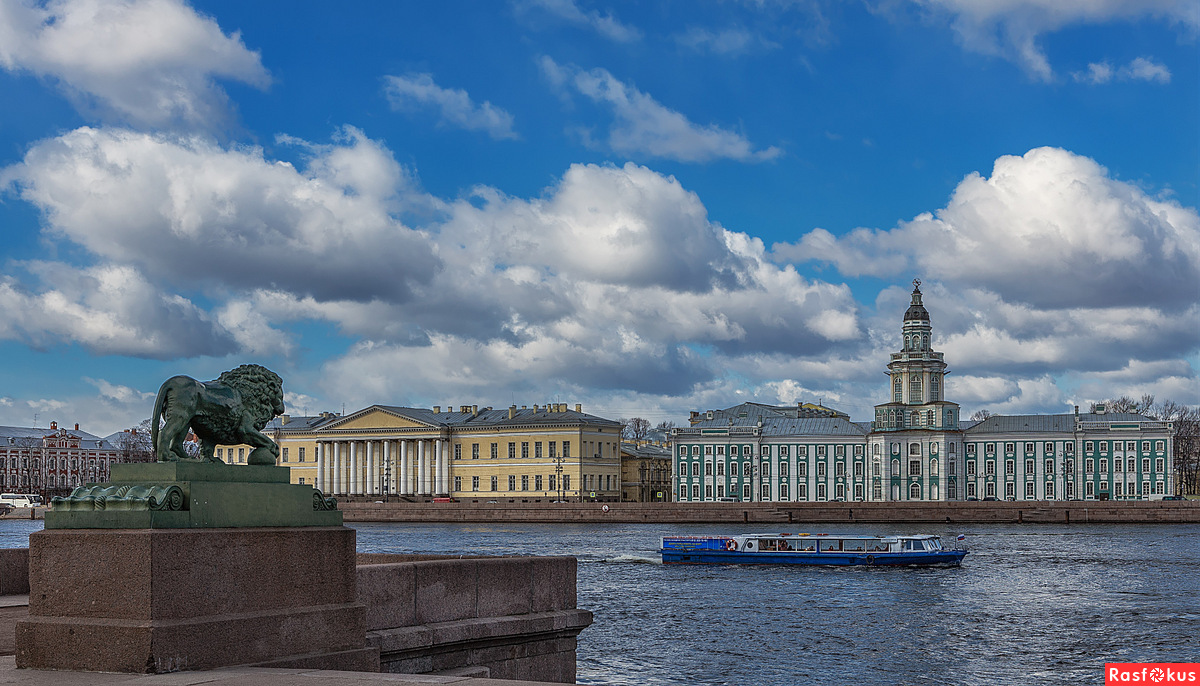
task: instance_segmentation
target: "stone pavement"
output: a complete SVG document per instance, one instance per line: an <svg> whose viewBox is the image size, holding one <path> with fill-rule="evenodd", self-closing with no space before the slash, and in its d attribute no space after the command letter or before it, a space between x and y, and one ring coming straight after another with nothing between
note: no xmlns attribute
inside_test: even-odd
<svg viewBox="0 0 1200 686"><path fill-rule="evenodd" d="M385 686L400 684L453 684L457 686L554 686L550 683L482 678L448 675L415 675L294 669L237 668L144 675L86 672L51 671L16 669L14 656L0 656L0 684L14 684L22 686L91 686L95 685L148 686Z"/></svg>

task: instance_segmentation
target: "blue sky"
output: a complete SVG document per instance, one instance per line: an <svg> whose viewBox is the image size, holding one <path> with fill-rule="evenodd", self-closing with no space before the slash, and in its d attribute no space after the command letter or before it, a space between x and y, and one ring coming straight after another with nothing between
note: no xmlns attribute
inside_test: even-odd
<svg viewBox="0 0 1200 686"><path fill-rule="evenodd" d="M0 2L0 227L4 239L0 310L0 424L76 423L98 434L134 425L147 416L159 382L177 372L208 379L241 362L263 362L283 375L291 413L351 410L373 403L415 405L582 403L595 414L684 422L688 410L758 402L824 401L864 420L886 395L883 373L914 278L921 278L939 349L951 365L946 394L969 412L1055 412L1123 393L1200 403L1200 51L1200 8L1175 0L932 0L606 3L581 0L422 3L124 2Z"/></svg>

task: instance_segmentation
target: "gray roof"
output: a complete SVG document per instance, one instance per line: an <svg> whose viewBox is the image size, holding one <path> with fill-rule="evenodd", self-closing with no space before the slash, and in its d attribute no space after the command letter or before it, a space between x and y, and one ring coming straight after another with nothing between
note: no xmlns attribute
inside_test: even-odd
<svg viewBox="0 0 1200 686"><path fill-rule="evenodd" d="M547 406L539 406L536 411L531 408L518 408L513 411L513 418L509 417L510 408L493 409L484 407L477 412L434 412L430 409L395 406L374 405L349 415L336 417L326 424L377 409L435 427L452 427L462 429L478 427L493 427L543 425L573 426L596 425L615 428L620 426L619 422L568 409L557 412L550 412Z"/></svg>
<svg viewBox="0 0 1200 686"><path fill-rule="evenodd" d="M743 418L731 424L728 416L714 416L714 420L704 420L679 430L681 434L696 432L703 429L718 429L739 428L744 429L757 426L758 416L762 417L761 436L849 436L862 437L869 433L869 423L856 423L840 417L796 418L768 414Z"/></svg>
<svg viewBox="0 0 1200 686"><path fill-rule="evenodd" d="M22 427L0 426L0 446L14 444L19 439L35 439L40 440L48 436L56 435L60 432L64 432L81 440L80 447L84 449L95 449L112 446L100 444L107 440L84 431L63 428L53 429L46 427Z"/></svg>
<svg viewBox="0 0 1200 686"><path fill-rule="evenodd" d="M649 458L668 459L672 456L669 448L662 446L650 444L646 444L639 446L630 442L621 442L621 451L639 458Z"/></svg>
<svg viewBox="0 0 1200 686"><path fill-rule="evenodd" d="M1158 421L1137 413L1112 413L1098 414L1090 413L1077 415L1070 413L1049 415L1014 415L1008 416L994 415L971 426L963 423L964 432L969 435L1000 433L1020 433L1024 432L1037 433L1073 433L1076 427L1076 419L1087 422L1131 422Z"/></svg>

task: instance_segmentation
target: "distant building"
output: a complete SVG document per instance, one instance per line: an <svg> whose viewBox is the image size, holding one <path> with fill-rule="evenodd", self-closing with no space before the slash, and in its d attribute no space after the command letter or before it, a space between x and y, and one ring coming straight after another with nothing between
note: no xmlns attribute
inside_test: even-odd
<svg viewBox="0 0 1200 686"><path fill-rule="evenodd" d="M942 353L933 350L930 320L917 281L902 324L903 349L891 354L888 369L891 399L876 406L874 422L852 422L844 413L814 405L780 406L746 403L725 409L691 413L690 426L673 431L674 492L679 501L709 501L732 497L744 501L947 501L989 498L1019 500L1088 499L1142 499L1174 492L1171 465L1173 425L1141 415L1106 413L1101 405L1094 412L1047 415L993 416L981 422L961 421L958 405L944 399L944 377L948 372Z"/></svg>
<svg viewBox="0 0 1200 686"><path fill-rule="evenodd" d="M374 405L344 416L326 413L313 417L278 417L263 430L281 446L278 464L290 467L294 483L312 484L329 494L367 497L396 495L414 498L446 497L487 500L493 499L618 501L621 494L620 423L584 413L578 404L572 410L565 404L498 409L474 406L420 408ZM229 463L245 463L249 450L248 446L218 446L217 457Z"/></svg>
<svg viewBox="0 0 1200 686"><path fill-rule="evenodd" d="M52 496L68 494L75 486L108 480L110 464L120 461L120 451L106 440L80 430L77 423L73 429L60 428L56 422L51 422L49 428L0 426L0 491L39 494L47 503Z"/></svg>
<svg viewBox="0 0 1200 686"><path fill-rule="evenodd" d="M651 443L622 442L621 447L621 469L622 489L621 500L628 502L671 502L673 492L671 474L672 463L670 446Z"/></svg>

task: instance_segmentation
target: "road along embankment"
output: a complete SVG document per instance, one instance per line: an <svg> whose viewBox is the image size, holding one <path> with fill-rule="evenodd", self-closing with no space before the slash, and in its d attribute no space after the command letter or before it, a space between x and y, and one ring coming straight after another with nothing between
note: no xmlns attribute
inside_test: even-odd
<svg viewBox="0 0 1200 686"><path fill-rule="evenodd" d="M1024 501L1020 502L879 503L491 503L464 502L444 503L395 503L353 502L338 504L347 522L429 522L602 523L892 523L1057 523L1074 524L1097 523L1200 523L1200 501L1117 502L1113 501Z"/></svg>

